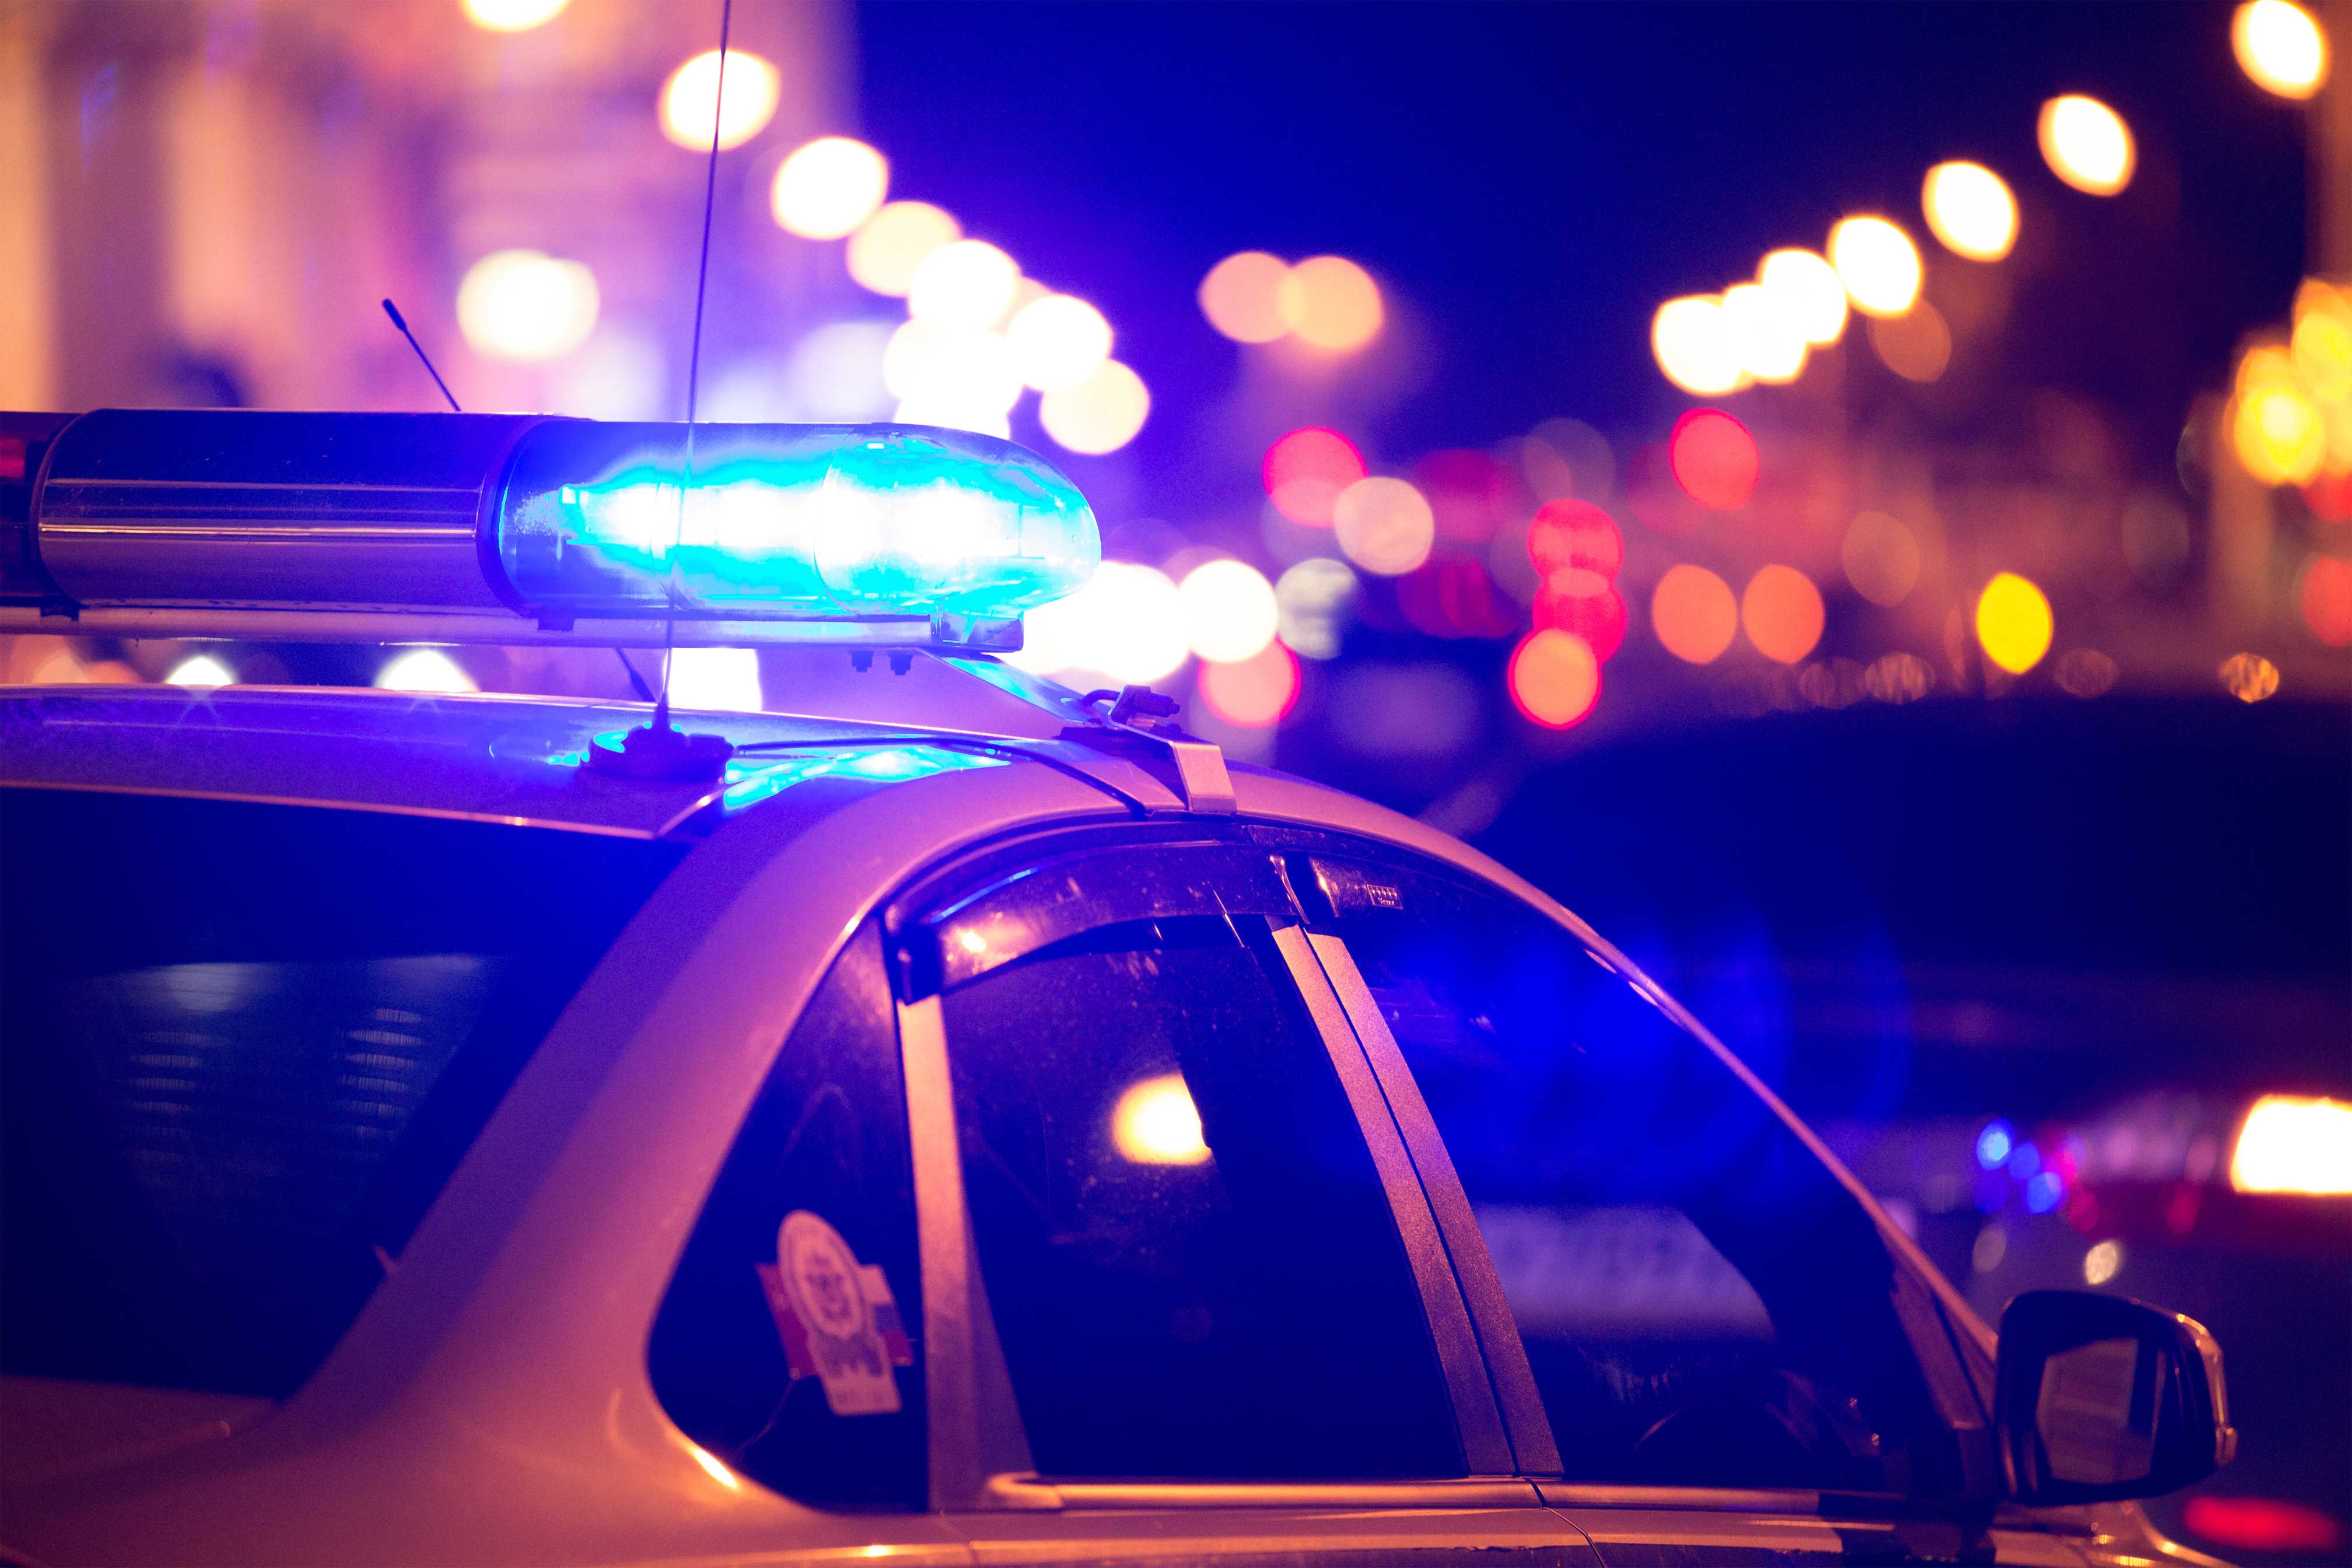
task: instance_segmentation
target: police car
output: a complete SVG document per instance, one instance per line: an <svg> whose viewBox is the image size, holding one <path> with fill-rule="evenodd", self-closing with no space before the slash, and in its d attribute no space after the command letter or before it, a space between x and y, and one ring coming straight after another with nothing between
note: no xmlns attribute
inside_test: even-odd
<svg viewBox="0 0 2352 1568"><path fill-rule="evenodd" d="M1571 913L1459 842L1356 798L1221 757L1147 690L1076 694L1007 666L1023 612L1081 584L1099 554L1094 517L1066 479L1016 446L933 429L637 426L504 416L108 411L5 424L20 462L0 525L0 629L102 636L761 648L771 712L670 715L638 704L310 689L22 688L0 694L0 1560L21 1564L1050 1563L1726 1564L1892 1559L2086 1566L2208 1560L2158 1537L2131 1503L2207 1475L2232 1448L2218 1349L2195 1322L2126 1300L2046 1291L2019 1298L1996 1335L1733 1052Z"/></svg>

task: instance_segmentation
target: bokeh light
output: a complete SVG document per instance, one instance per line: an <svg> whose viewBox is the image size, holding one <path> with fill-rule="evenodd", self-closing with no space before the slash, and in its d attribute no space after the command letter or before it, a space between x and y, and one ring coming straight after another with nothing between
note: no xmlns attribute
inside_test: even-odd
<svg viewBox="0 0 2352 1568"><path fill-rule="evenodd" d="M1172 1073L1142 1080L1128 1088L1115 1106L1111 1121L1115 1145L1123 1157L1142 1164L1193 1165L1211 1159L1198 1110L1181 1076Z"/></svg>
<svg viewBox="0 0 2352 1568"><path fill-rule="evenodd" d="M166 684L190 688L211 688L236 684L237 680L234 671L224 660L211 654L196 654L174 665L164 679Z"/></svg>
<svg viewBox="0 0 2352 1568"><path fill-rule="evenodd" d="M762 694L756 648L677 648L670 653L669 690L672 705L682 709L718 711L761 711Z"/></svg>
<svg viewBox="0 0 2352 1568"><path fill-rule="evenodd" d="M1674 656L1688 663L1702 665L1713 662L1728 649L1739 627L1739 607L1728 584L1717 574L1692 563L1678 563L1663 574L1651 597L1651 624L1660 642Z"/></svg>
<svg viewBox="0 0 2352 1568"><path fill-rule="evenodd" d="M1278 609L1278 634L1282 642L1305 658L1329 660L1339 654L1349 608L1359 586L1355 572L1342 562L1317 556L1296 563L1284 572L1274 585Z"/></svg>
<svg viewBox="0 0 2352 1568"><path fill-rule="evenodd" d="M2095 1244L2086 1250L2083 1264L2083 1274L2085 1284L2094 1287L2105 1285L2114 1279L2119 1271L2123 1259L2122 1248L2118 1242L2111 1238Z"/></svg>
<svg viewBox="0 0 2352 1568"><path fill-rule="evenodd" d="M1921 557L1916 538L1906 525L1886 513L1867 510L1858 514L1847 531L1842 548L1842 563L1849 582L1863 597L1881 606L1891 607L1902 602L1917 584Z"/></svg>
<svg viewBox="0 0 2352 1568"><path fill-rule="evenodd" d="M377 688L397 691L430 694L453 694L477 691L477 683L440 648L419 647L399 654L381 668L373 683Z"/></svg>
<svg viewBox="0 0 2352 1568"><path fill-rule="evenodd" d="M1040 400L1039 419L1047 435L1066 449L1084 455L1101 455L1122 448L1139 434L1149 416L1151 397L1143 381L1132 369L1117 360L1106 360L1095 372L1076 385L1045 393Z"/></svg>
<svg viewBox="0 0 2352 1568"><path fill-rule="evenodd" d="M2218 669L2217 676L2223 689L2241 700L2250 704L2264 700L2276 694L2280 685L2280 671L2268 658L2249 652L2236 654L2222 661Z"/></svg>
<svg viewBox="0 0 2352 1568"><path fill-rule="evenodd" d="M1974 617L1977 638L1988 660L2011 675L2021 675L2034 667L2047 653L2055 629L2050 601L2037 584L2019 574L2005 572L1995 574L1979 595Z"/></svg>
<svg viewBox="0 0 2352 1568"><path fill-rule="evenodd" d="M1801 374L1808 350L1808 341L1796 310L1790 308L1783 294L1771 291L1758 283L1738 284L1726 291L1719 308L1721 326L1746 374L1767 384L1785 384Z"/></svg>
<svg viewBox="0 0 2352 1568"><path fill-rule="evenodd" d="M1384 321L1383 305L1377 283L1360 266L1337 256L1319 256L1304 260L1289 269L1278 285L1277 299L1283 321L1300 341L1328 351L1344 352L1363 346L1378 334Z"/></svg>
<svg viewBox="0 0 2352 1568"><path fill-rule="evenodd" d="M2087 194L2105 196L2117 194L2128 184L2134 172L2136 154L2132 134L2119 114L2100 100L2082 95L2063 95L2043 103L2036 128L2041 150L2050 168L2064 183Z"/></svg>
<svg viewBox="0 0 2352 1568"><path fill-rule="evenodd" d="M1949 363L1953 344L1948 324L1932 304L1921 298L1901 317L1872 319L1867 336L1881 361L1898 376L1916 383L1932 383L1942 375Z"/></svg>
<svg viewBox="0 0 2352 1568"><path fill-rule="evenodd" d="M1565 729L1583 721L1596 707L1601 689L1600 661L1580 637L1558 628L1538 628L1520 642L1510 658L1507 682L1514 703L1527 718L1548 728Z"/></svg>
<svg viewBox="0 0 2352 1568"><path fill-rule="evenodd" d="M1282 259L1265 252L1246 251L1223 258L1204 277L1197 294L1202 313L1218 332L1233 341L1250 343L1267 343L1286 336L1293 328L1284 312L1283 287L1291 268Z"/></svg>
<svg viewBox="0 0 2352 1568"><path fill-rule="evenodd" d="M2228 1173L2234 1191L2338 1195L2352 1194L2352 1106L2329 1099L2264 1095L2251 1108L2237 1135Z"/></svg>
<svg viewBox="0 0 2352 1568"><path fill-rule="evenodd" d="M2329 556L2314 556L2305 567L2297 597L2305 623L2316 638L2329 647L2352 647L2352 563Z"/></svg>
<svg viewBox="0 0 2352 1568"><path fill-rule="evenodd" d="M1527 549L1537 572L1546 580L1561 571L1578 567L1612 580L1622 565L1623 543L1621 530L1606 511L1586 500L1552 500L1538 509L1528 528Z"/></svg>
<svg viewBox="0 0 2352 1568"><path fill-rule="evenodd" d="M912 319L894 331L881 356L885 387L900 401L895 418L900 423L925 424L1003 435L1009 413L1022 391L1022 381L1009 343L994 333L974 331L948 331Z"/></svg>
<svg viewBox="0 0 2352 1568"><path fill-rule="evenodd" d="M1767 658L1783 665L1794 665L1804 659L1819 643L1824 626L1825 612L1821 594L1808 576L1794 568L1776 563L1764 566L1752 576L1741 598L1741 622L1752 645Z"/></svg>
<svg viewBox="0 0 2352 1568"><path fill-rule="evenodd" d="M2007 256L2015 243L2019 219L2016 199L2004 181L1990 170L1973 162L1955 161L1931 167L1924 182L1922 205L1930 229L1945 246L1962 257L1983 261L1997 261Z"/></svg>
<svg viewBox="0 0 2352 1568"><path fill-rule="evenodd" d="M1835 226L1829 239L1828 258L1853 304L1866 314L1887 317L1897 316L1909 310L1918 295L1923 277L1922 263L1915 245L1900 227L1883 218L1864 216L1845 219Z"/></svg>
<svg viewBox="0 0 2352 1568"><path fill-rule="evenodd" d="M1263 463L1263 479L1269 498L1285 518L1307 526L1325 527L1332 525L1334 507L1339 493L1366 476L1366 466L1358 448L1342 435L1323 426L1307 426L1288 432L1269 446Z"/></svg>
<svg viewBox="0 0 2352 1568"><path fill-rule="evenodd" d="M853 279L870 291L890 297L903 297L909 293L918 267L935 251L961 238L961 229L956 219L943 209L924 202L902 201L886 204L851 236L845 253L846 267Z"/></svg>
<svg viewBox="0 0 2352 1568"><path fill-rule="evenodd" d="M549 22L566 9L571 0L464 0L464 11L469 21L488 31L517 32L531 29Z"/></svg>
<svg viewBox="0 0 2352 1568"><path fill-rule="evenodd" d="M1532 614L1535 627L1567 631L1582 640L1596 658L1605 662L1622 646L1629 616L1624 602L1607 578L1593 570L1570 566L1553 573L1538 592Z"/></svg>
<svg viewBox="0 0 2352 1568"><path fill-rule="evenodd" d="M779 167L771 189L771 211L776 222L790 233L814 240L832 240L850 235L874 216L883 204L888 183L888 163L877 150L859 141L843 136L814 139L793 152Z"/></svg>
<svg viewBox="0 0 2352 1568"><path fill-rule="evenodd" d="M2120 674L2119 668L2112 658L2097 650L2087 648L2074 648L2061 656L2053 667L2053 678L2062 689L2077 698L2091 699L2102 696L2113 689Z"/></svg>
<svg viewBox="0 0 2352 1568"><path fill-rule="evenodd" d="M1041 391L1055 391L1077 385L1095 373L1109 356L1113 338L1109 326L1096 307L1071 295L1049 294L1018 309L1004 333L1024 383Z"/></svg>
<svg viewBox="0 0 2352 1568"><path fill-rule="evenodd" d="M461 332L474 351L494 358L522 362L544 362L565 356L585 342L596 324L600 297L593 271L583 263L555 258L535 250L509 248L483 258L467 269L457 292L457 311Z"/></svg>
<svg viewBox="0 0 2352 1568"><path fill-rule="evenodd" d="M1653 321L1653 349L1658 366L1670 381L1685 391L1701 396L1732 392L1744 384L1746 373L1724 318L1719 300L1693 295L1662 304Z"/></svg>
<svg viewBox="0 0 2352 1568"><path fill-rule="evenodd" d="M674 70L661 94L661 124L665 134L677 145L706 153L711 146L715 121L721 151L740 146L765 128L775 113L780 99L780 76L774 65L759 56L730 47L726 53L722 105L719 53L715 49L694 57Z"/></svg>
<svg viewBox="0 0 2352 1568"><path fill-rule="evenodd" d="M2296 378L2313 397L2324 403L2352 402L2352 305L2338 289L2321 279L2308 278L2298 289L2294 305L2290 355Z"/></svg>
<svg viewBox="0 0 2352 1568"><path fill-rule="evenodd" d="M1434 541L1434 515L1427 500L1412 485L1403 479L1375 476L1360 480L1344 489L1335 501L1333 510L1336 536L1343 553L1360 568L1378 575L1395 576L1412 571L1427 559Z"/></svg>
<svg viewBox="0 0 2352 1568"><path fill-rule="evenodd" d="M2240 362L2229 429L2232 451L2247 472L2264 484L2305 484L2320 476L2328 453L2325 416L2305 392L2292 349L2268 344L2248 350Z"/></svg>
<svg viewBox="0 0 2352 1568"><path fill-rule="evenodd" d="M1049 675L1068 671L1102 676L1120 684L1159 681L1182 666L1189 655L1190 620L1176 584L1156 569L1127 562L1105 561L1084 588L1068 597L1031 610L1024 616L1024 647L1009 660L1021 668Z"/></svg>
<svg viewBox="0 0 2352 1568"><path fill-rule="evenodd" d="M1239 728L1256 729L1276 725L1295 709L1301 689L1301 669L1294 652L1278 641L1270 641L1254 655L1238 661L1204 661L1198 669L1197 689L1202 700L1218 718Z"/></svg>
<svg viewBox="0 0 2352 1568"><path fill-rule="evenodd" d="M2231 33L2233 48L2241 67L2252 79L2270 92L2293 100L2308 99L2326 82L2329 66L2327 42L2318 21L2305 8L2287 0L2249 0L2234 12Z"/></svg>
<svg viewBox="0 0 2352 1568"><path fill-rule="evenodd" d="M1745 504L1754 491L1759 469L1759 454L1752 436L1738 419L1718 410L1695 410L1685 413L1676 422L1668 444L1669 459L1675 479L1691 498L1710 510L1732 510Z"/></svg>
<svg viewBox="0 0 2352 1568"><path fill-rule="evenodd" d="M1256 569L1236 559L1208 561L1187 574L1179 589L1191 620L1191 648L1202 658L1231 664L1249 659L1266 647L1276 637L1280 615L1273 586Z"/></svg>
<svg viewBox="0 0 2352 1568"><path fill-rule="evenodd" d="M1003 315L1021 275L1017 264L1002 249L982 240L961 239L939 247L923 258L914 270L908 296L910 316L946 330L985 330Z"/></svg>
<svg viewBox="0 0 2352 1568"><path fill-rule="evenodd" d="M1834 342L1842 333L1849 313L1845 286L1827 260L1808 249L1790 247L1768 253L1759 268L1758 282L1778 301L1780 310L1796 324L1809 344L1822 346Z"/></svg>

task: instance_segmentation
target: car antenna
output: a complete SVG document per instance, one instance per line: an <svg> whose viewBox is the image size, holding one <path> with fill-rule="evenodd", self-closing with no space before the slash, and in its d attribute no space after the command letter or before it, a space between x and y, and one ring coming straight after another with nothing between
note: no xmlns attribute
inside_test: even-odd
<svg viewBox="0 0 2352 1568"><path fill-rule="evenodd" d="M682 733L669 722L669 696L678 594L677 554L682 543L693 474L699 356L705 310L718 163L723 131L723 92L731 24L732 0L723 0L710 148L709 156L687 394L684 466L681 479L677 529L668 564L662 668L653 714L646 727L625 731L616 746L601 738L590 744L585 763L591 771L616 776L663 782L706 781L721 777L734 748L722 735Z"/></svg>
<svg viewBox="0 0 2352 1568"><path fill-rule="evenodd" d="M382 307L394 326L406 340L448 404L452 412L462 413L460 406L391 299L385 298L381 301Z"/></svg>

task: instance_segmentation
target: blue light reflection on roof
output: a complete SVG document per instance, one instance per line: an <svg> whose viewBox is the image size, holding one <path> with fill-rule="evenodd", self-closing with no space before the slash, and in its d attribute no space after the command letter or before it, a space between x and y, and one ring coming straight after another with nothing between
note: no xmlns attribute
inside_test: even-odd
<svg viewBox="0 0 2352 1568"><path fill-rule="evenodd" d="M902 782L962 770L1005 765L1007 759L918 744L883 748L815 752L772 762L758 760L730 762L721 805L728 811L740 810L799 783L824 775L888 783Z"/></svg>

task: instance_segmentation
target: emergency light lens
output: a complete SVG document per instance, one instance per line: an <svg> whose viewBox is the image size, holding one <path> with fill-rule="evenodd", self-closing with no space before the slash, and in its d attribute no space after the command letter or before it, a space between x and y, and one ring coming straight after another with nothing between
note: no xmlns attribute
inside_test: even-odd
<svg viewBox="0 0 2352 1568"><path fill-rule="evenodd" d="M1100 560L1097 523L1083 495L1049 463L1013 443L963 431L902 426L697 426L689 484L682 426L562 421L537 426L520 442L498 508L495 547L511 589L541 617L679 616L732 620L854 618L950 614L1004 618L1071 594L1087 583Z"/></svg>

